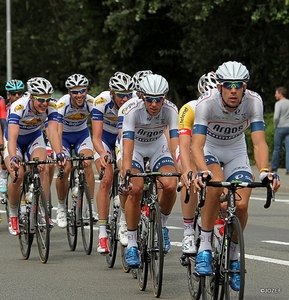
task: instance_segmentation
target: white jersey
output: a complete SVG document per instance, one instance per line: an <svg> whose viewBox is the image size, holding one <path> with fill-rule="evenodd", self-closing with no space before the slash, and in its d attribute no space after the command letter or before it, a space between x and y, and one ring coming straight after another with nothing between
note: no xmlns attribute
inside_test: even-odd
<svg viewBox="0 0 289 300"><path fill-rule="evenodd" d="M206 145L225 146L234 144L241 140L245 141L244 131L250 126L252 132L261 130L265 131L265 125L263 117L263 103L260 95L255 92L248 90L245 91L243 99L237 109L233 112L228 112L224 106L220 92L216 88L208 91L199 98L195 110L195 117L193 129L193 134L202 134L206 135Z"/></svg>
<svg viewBox="0 0 289 300"><path fill-rule="evenodd" d="M143 147L158 140L161 136L162 137L168 125L169 128L170 138L178 137L178 108L171 102L165 99L161 109L158 115L152 116L147 112L144 101L143 99L138 99L134 101L130 101L130 104L126 108L123 123L123 139L131 139L135 141L135 145L140 145Z"/></svg>
<svg viewBox="0 0 289 300"><path fill-rule="evenodd" d="M24 96L12 103L9 109L7 118L8 124L15 124L19 125L19 136L29 134L35 132L40 129L46 119L51 120L58 121L58 118L56 102L52 101L49 102L46 112L39 114L35 114L32 110L30 106L30 100L29 96ZM7 138L7 126L5 132Z"/></svg>
<svg viewBox="0 0 289 300"><path fill-rule="evenodd" d="M91 95L87 95L83 106L78 108L71 105L71 98L69 94L66 94L59 99L57 103L58 114L59 122L63 124L63 132L72 132L70 133L81 131L87 128L87 121L89 116L92 115L93 105L94 99Z"/></svg>
<svg viewBox="0 0 289 300"><path fill-rule="evenodd" d="M104 91L97 96L94 101L93 109L93 113L92 120L97 121L103 121L103 129L104 133L106 132L117 135L118 131L117 127L118 121L118 110L114 103L113 99L110 94L110 91Z"/></svg>

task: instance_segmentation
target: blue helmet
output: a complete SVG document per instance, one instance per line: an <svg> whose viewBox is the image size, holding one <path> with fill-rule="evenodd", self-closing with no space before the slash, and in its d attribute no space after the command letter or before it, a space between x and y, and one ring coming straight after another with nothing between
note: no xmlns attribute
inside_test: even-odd
<svg viewBox="0 0 289 300"><path fill-rule="evenodd" d="M5 86L5 88L7 92L12 91L17 91L24 90L25 88L24 84L21 80L15 79L13 79L9 81L8 80Z"/></svg>

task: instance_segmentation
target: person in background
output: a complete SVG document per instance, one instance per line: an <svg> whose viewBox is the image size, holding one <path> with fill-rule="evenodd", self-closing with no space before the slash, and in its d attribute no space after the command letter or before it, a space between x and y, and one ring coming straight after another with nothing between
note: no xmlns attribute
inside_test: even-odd
<svg viewBox="0 0 289 300"><path fill-rule="evenodd" d="M23 95L25 88L24 83L20 80L16 79L12 79L12 80L6 82L5 87L5 89L7 93L7 106L4 98L0 96L0 120L1 124L0 131L0 145L1 157L0 180L0 192L2 193L6 193L7 191L8 176L8 172L3 160L4 142L3 136L6 125L6 120L7 110L13 102L14 102L19 99Z"/></svg>
<svg viewBox="0 0 289 300"><path fill-rule="evenodd" d="M286 154L285 159L286 175L289 175L289 100L286 98L287 90L285 87L278 87L275 91L275 97L277 101L275 104L274 114L273 119L275 131L274 134L274 148L272 156L271 167L271 172L277 172L279 165L280 155L282 147L284 141Z"/></svg>

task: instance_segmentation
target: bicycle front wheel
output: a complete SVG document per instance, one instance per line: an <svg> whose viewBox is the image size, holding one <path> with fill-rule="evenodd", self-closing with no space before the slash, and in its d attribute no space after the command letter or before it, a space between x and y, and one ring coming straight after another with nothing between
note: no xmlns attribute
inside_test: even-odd
<svg viewBox="0 0 289 300"><path fill-rule="evenodd" d="M50 235L49 220L47 204L46 198L42 188L40 186L39 188L36 197L36 234L38 249L39 256L40 260L42 263L46 263L48 259L49 254L50 240Z"/></svg>
<svg viewBox="0 0 289 300"><path fill-rule="evenodd" d="M243 300L244 296L245 278L245 263L244 244L244 240L242 228L239 220L236 216L232 216L231 221L228 225L227 232L225 228L225 232L227 233L227 245L226 260L223 262L224 266L224 281L221 293L220 299L223 299L223 295L226 300ZM232 266L230 260L231 254L230 256L232 242L238 240L239 256L239 268L231 268ZM236 290L232 281L234 281L237 275L240 280L240 286L239 290Z"/></svg>
<svg viewBox="0 0 289 300"><path fill-rule="evenodd" d="M20 206L21 200L25 201L24 197L25 199L24 191L22 190L20 197L18 208L19 226L19 232L20 230L19 239L20 249L23 259L27 260L29 258L31 250L31 247L33 239L33 235L30 231L30 215L28 211L25 214L21 213Z"/></svg>
<svg viewBox="0 0 289 300"><path fill-rule="evenodd" d="M93 225L92 210L92 206L90 193L87 184L85 183L83 187L82 195L81 200L82 205L80 214L81 218L81 229L83 246L85 251L87 255L90 255L92 250L93 242Z"/></svg>
<svg viewBox="0 0 289 300"><path fill-rule="evenodd" d="M153 292L156 298L159 298L161 293L162 287L163 274L164 254L164 245L162 229L161 218L161 213L159 203L155 201L154 206L150 208L150 225L149 242L150 264L150 269L151 273L152 281Z"/></svg>
<svg viewBox="0 0 289 300"><path fill-rule="evenodd" d="M114 208L113 205L113 201L111 201L110 208L107 225L106 227L108 242L109 252L106 256L107 266L112 269L115 263L117 251L117 244L118 240L117 235L117 221L118 223L117 213Z"/></svg>

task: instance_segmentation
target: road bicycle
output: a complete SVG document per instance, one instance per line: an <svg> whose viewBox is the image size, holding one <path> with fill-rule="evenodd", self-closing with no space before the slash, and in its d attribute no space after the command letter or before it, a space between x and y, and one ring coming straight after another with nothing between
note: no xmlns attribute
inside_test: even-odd
<svg viewBox="0 0 289 300"><path fill-rule="evenodd" d="M130 179L134 177L140 177L144 178L144 187L141 202L141 216L137 231L137 240L140 257L140 265L137 271L137 277L140 290L143 291L146 289L148 276L148 272L149 266L152 280L153 293L156 298L159 298L161 294L163 277L163 268L165 251L165 247L163 237L161 218L161 209L158 200L159 178L164 177L181 177L180 173L151 172L150 170L142 173L132 173L128 169L125 175L125 187L128 188Z"/></svg>
<svg viewBox="0 0 289 300"><path fill-rule="evenodd" d="M7 223L8 225L9 219L9 209L8 205L9 203L8 196L7 192L3 192L5 193L0 193L0 204L4 205L4 209L6 213ZM0 212L0 223L2 222L2 218L3 218Z"/></svg>
<svg viewBox="0 0 289 300"><path fill-rule="evenodd" d="M78 157L70 157L66 158L67 161L71 161L73 165L70 172L69 181L69 186L65 197L67 213L67 233L68 243L71 251L75 251L77 243L78 229L81 226L82 241L85 252L88 256L91 254L93 243L93 225L97 221L93 219L92 212L92 208L91 197L88 185L86 181L84 168L85 160L94 160L94 156L87 156L81 155Z"/></svg>
<svg viewBox="0 0 289 300"><path fill-rule="evenodd" d="M29 165L30 169L25 171L18 207L19 227L20 232L19 239L21 254L25 260L29 258L34 235L36 234L37 243L39 258L42 263L46 263L49 257L50 239L49 207L49 200L47 201L41 184L39 172L40 165L49 164L57 164L56 160L40 160L35 158L31 161L26 161L19 163L26 169ZM15 176L16 181L18 176L16 171Z"/></svg>
<svg viewBox="0 0 289 300"><path fill-rule="evenodd" d="M191 285L189 290L192 299L213 299L215 300L220 299L237 299L239 300L244 299L245 277L245 255L243 231L239 220L236 215L236 201L241 200L237 191L238 189L245 188L267 188L267 196L265 206L263 207L268 208L274 199L274 193L272 190L272 181L268 181L268 183L256 182L243 182L238 180L234 180L230 182L217 182L205 181L205 187L200 190L199 197L198 214L197 219L200 217L199 210L204 204L206 196L206 186L217 187L222 187L227 189L227 195L220 200L227 202L227 206L224 221L224 232L223 237L217 236L215 232L212 233L212 263L213 273L209 276L200 276L195 272L191 275L192 282L195 283ZM230 259L231 243L233 242L237 243L239 248L239 270L232 270L230 267ZM240 288L238 291L234 291L230 286L231 275L237 272L240 276ZM200 226L196 233L197 237L197 248L199 245L199 240ZM195 265L195 258L191 258L190 262L193 269Z"/></svg>

